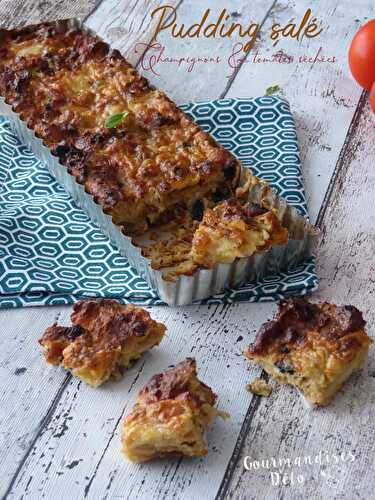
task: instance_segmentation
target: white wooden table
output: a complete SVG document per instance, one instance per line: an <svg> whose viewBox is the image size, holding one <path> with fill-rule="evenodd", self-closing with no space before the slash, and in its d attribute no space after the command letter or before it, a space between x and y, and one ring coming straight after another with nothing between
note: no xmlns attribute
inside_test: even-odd
<svg viewBox="0 0 375 500"><path fill-rule="evenodd" d="M122 381L93 390L61 370L49 366L43 361L37 340L45 328L58 317L63 324L71 313L68 307L31 308L1 311L0 360L0 495L10 499L82 499L211 499L216 498L257 499L375 499L374 454L375 359L373 352L364 372L355 376L329 407L317 410L307 410L293 389L283 386L276 387L269 400L252 396L244 386L261 371L243 359L242 350L251 342L258 326L273 314L276 305L263 303L205 307L152 308L152 316L168 324L168 335L161 347L150 352L133 367ZM190 74L170 64L160 65L160 76L145 75L179 103L218 97L243 97L263 95L268 86L278 84L290 102L297 123L310 216L322 229L318 260L320 287L313 299L355 304L362 309L368 322L370 335L375 336L375 273L374 264L375 242L375 141L374 118L364 94L350 76L347 64L348 44L359 25L375 15L375 3L371 0L232 0L168 0L167 4L178 6L178 22L196 23L204 8L212 7L214 14L226 7L234 19L244 24L250 20L262 23L261 35L253 51L269 56L280 50L289 55L314 55L321 45L325 54L336 57L336 64L254 64L251 55L237 70L230 69L225 59L237 39L172 39L168 33L159 38L169 56L194 55L222 55L223 63L202 65ZM119 452L122 420L133 404L138 391L151 375L189 355L196 357L201 377L219 394L219 407L231 413L230 421L217 421L208 434L210 452L206 458L194 460L161 460L140 466L128 463ZM2 0L0 4L0 24L7 25L77 15L85 17L86 23L123 52L133 64L140 60L134 49L136 42L150 42L155 25L150 22L150 12L161 3L157 0L92 0L63 2ZM284 39L274 46L268 35L273 23L285 23L292 18L300 18L309 6L325 28L321 36L300 41ZM320 452L332 460L284 468L286 474L294 472L295 484L273 485L266 464L254 470L245 470L244 458L253 463L279 458L316 457ZM295 483L298 475L303 476L303 483ZM343 453L345 458L333 459Z"/></svg>

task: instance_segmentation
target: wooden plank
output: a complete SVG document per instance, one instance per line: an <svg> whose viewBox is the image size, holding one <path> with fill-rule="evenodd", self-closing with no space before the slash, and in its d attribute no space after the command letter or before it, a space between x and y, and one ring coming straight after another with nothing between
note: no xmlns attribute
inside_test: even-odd
<svg viewBox="0 0 375 500"><path fill-rule="evenodd" d="M0 3L0 27L6 27L21 26L26 24L30 24L48 20L69 18L70 17L77 17L84 18L99 4L101 0L78 0L62 1L48 0L37 2L33 0L2 0Z"/></svg>
<svg viewBox="0 0 375 500"><path fill-rule="evenodd" d="M363 372L355 375L327 408L307 410L293 389L286 386L278 386L270 399L261 401L225 495L229 498L265 499L284 498L332 498L348 499L373 497L373 474L371 465L375 454L375 432L372 423L372 409L375 403L375 359L372 352L367 366ZM369 335L375 339L374 251L375 247L374 229L374 211L364 209L372 207L375 179L373 164L375 149L373 138L373 114L367 102L361 99L361 106L355 118L350 137L341 155L342 161L333 188L322 213L321 222L323 235L318 252L318 272L321 277L320 291L314 295L314 299L353 304L362 310L367 321ZM313 461L322 452L324 462L284 468L285 473L301 474L304 479L302 484L273 486L271 480L271 470L278 472L277 468L246 471L243 464L246 455L252 463L273 458L288 458L292 461L298 457L311 457ZM346 456L337 462L334 456ZM330 460L327 464L327 454Z"/></svg>
<svg viewBox="0 0 375 500"><path fill-rule="evenodd" d="M122 498L161 498L167 495L188 498L210 496L217 490L251 398L245 387L248 380L259 372L258 368L249 366L240 353L271 308L269 304L238 304L234 306L171 308L153 308L153 316L160 320L165 321L169 328L167 337L161 346L148 354L133 367L121 382L108 384L97 390L90 388L74 379L70 380L49 420L40 432L13 484L9 498L18 498L24 495L31 498L54 498L67 484L74 485L77 498L101 498L118 496ZM121 425L124 415L129 412L138 391L151 375L188 356L196 357L201 378L219 394L219 406L232 414L229 422L217 421L208 434L210 453L204 460L158 460L141 468L126 461L119 452L120 446ZM48 369L50 377L62 378L61 370L52 367ZM21 414L13 421L13 429L18 427L25 416ZM203 474L208 480L205 486L199 481ZM138 489L142 481L142 489Z"/></svg>
<svg viewBox="0 0 375 500"><path fill-rule="evenodd" d="M336 0L328 2L317 0L307 2L280 0L277 4L277 8L266 22L262 31L262 48L257 47L243 67L226 96L231 97L244 97L262 95L269 86L277 84L282 88L283 95L290 101L297 128L310 215L311 219L315 221L335 166L338 154L342 146L349 126L362 91L350 75L347 63L347 53L351 38L360 25L368 18L375 17L375 4L371 4L366 0L359 0L353 10L351 0ZM301 20L308 6L320 20L325 30L316 38L304 38L299 42L290 38L284 38L274 46L270 38L271 26L275 23L286 24L290 19ZM298 62L299 56L307 55L314 56L321 46L325 56L336 56L337 63L302 64ZM256 52L262 57L272 58L274 54L281 52L295 58L290 64L273 62L269 63L253 63Z"/></svg>
<svg viewBox="0 0 375 500"><path fill-rule="evenodd" d="M13 476L21 465L24 459L25 454L32 444L46 420L46 416L54 410L55 402L61 396L61 391L64 386L65 374L61 373L52 374L50 370L45 364L41 363L40 350L37 340L46 327L53 323L56 316L56 310L46 308L41 315L41 309L34 308L29 310L27 314L22 310L10 310L1 312L1 318L2 330L0 338L0 347L2 354L2 361L0 365L0 462L3 473L0 483L0 496L2 496ZM67 316L68 310L61 311L61 317Z"/></svg>
<svg viewBox="0 0 375 500"><path fill-rule="evenodd" d="M151 18L151 12L164 3L159 0L132 0L125 2L122 0L111 0L102 2L93 15L89 16L85 22L86 25L91 28L100 36L108 42L111 46L119 49L132 64L136 64L139 59L141 54L135 51L135 45L139 42L149 43L151 40L156 27L157 20ZM178 7L182 0L170 0L167 5Z"/></svg>

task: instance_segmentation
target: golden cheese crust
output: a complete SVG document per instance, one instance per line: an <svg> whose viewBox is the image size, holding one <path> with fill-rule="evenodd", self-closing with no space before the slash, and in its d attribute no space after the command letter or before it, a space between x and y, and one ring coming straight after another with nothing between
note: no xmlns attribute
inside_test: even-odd
<svg viewBox="0 0 375 500"><path fill-rule="evenodd" d="M287 243L288 237L288 230L282 226L275 210L265 208L257 204L249 202L243 203L237 199L233 198L224 201L213 208L205 211L203 219L195 233L192 243L192 259L199 266L209 268L218 263L232 263L237 258L248 257L259 251L264 251L275 245L282 245Z"/></svg>
<svg viewBox="0 0 375 500"><path fill-rule="evenodd" d="M270 396L272 392L272 388L265 380L260 378L256 378L246 386L246 389L250 392L258 396L263 397L268 397Z"/></svg>
<svg viewBox="0 0 375 500"><path fill-rule="evenodd" d="M207 444L204 437L204 431L218 414L224 418L228 415L213 408L217 398L210 388L197 378L195 359L187 358L186 360L160 374L155 375L141 391L138 396L137 402L132 411L126 418L124 422L122 441L124 454L133 462L141 463L154 458L168 455L201 456L207 454Z"/></svg>
<svg viewBox="0 0 375 500"><path fill-rule="evenodd" d="M81 30L56 29L52 24L45 23L16 30L0 30L0 92L35 132L102 207L119 224L124 224L129 232L141 232L169 207L180 201L190 203L208 192L213 192L221 185L236 185L241 167L237 160L183 113L164 93L154 88L115 50L99 39ZM121 124L112 129L106 125L108 118L119 113L128 113Z"/></svg>
<svg viewBox="0 0 375 500"><path fill-rule="evenodd" d="M328 404L342 385L352 373L362 367L372 341L365 332L365 322L360 311L353 306L339 306L327 303L315 304L301 298L295 298L281 301L276 319L263 324L256 336L255 342L245 352L245 356L257 362L279 382L292 384L299 388L307 399L313 404L322 405Z"/></svg>
<svg viewBox="0 0 375 500"><path fill-rule="evenodd" d="M105 299L81 301L75 304L71 316L72 326L65 327L54 324L46 330L39 342L45 349L45 356L48 363L59 364L89 384L96 387L100 385L110 378L117 378L121 376L124 369L128 368L133 360L137 359L146 351L161 342L166 328L163 324L153 321L146 310L131 304L124 306L113 300Z"/></svg>

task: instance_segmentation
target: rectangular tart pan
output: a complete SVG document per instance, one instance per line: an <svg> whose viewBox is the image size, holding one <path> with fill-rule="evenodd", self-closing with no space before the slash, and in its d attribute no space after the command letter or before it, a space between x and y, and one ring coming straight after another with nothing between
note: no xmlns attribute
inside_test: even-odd
<svg viewBox="0 0 375 500"><path fill-rule="evenodd" d="M289 242L284 245L277 245L266 251L257 252L250 257L237 259L231 264L220 263L211 269L200 269L190 276L180 276L174 281L168 281L163 278L163 270L153 270L150 261L141 254L141 250L131 243L131 239L122 233L121 228L113 223L111 217L103 212L102 207L94 201L92 196L75 179L43 143L4 99L0 95L0 114L8 117L15 132L21 140L31 148L35 155L45 163L52 176L66 189L78 206L84 210L88 215L110 239L120 252L156 292L165 303L172 306L191 304L221 292L228 287L235 287L245 282L255 282L268 275L274 275L281 271L292 269L312 255L314 245L319 232L290 205L265 183L259 180L255 181L249 193L249 201L258 202L266 197L268 205L278 210L283 224L289 231ZM80 20L74 18L55 22L56 29L79 28L101 39L94 31L83 26Z"/></svg>

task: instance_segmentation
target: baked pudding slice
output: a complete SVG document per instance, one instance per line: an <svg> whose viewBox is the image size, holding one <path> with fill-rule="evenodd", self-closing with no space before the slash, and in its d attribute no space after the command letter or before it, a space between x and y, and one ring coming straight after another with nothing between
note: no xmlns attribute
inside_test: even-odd
<svg viewBox="0 0 375 500"><path fill-rule="evenodd" d="M204 431L218 415L224 418L229 415L214 408L217 397L210 388L197 378L196 363L194 359L189 358L160 374L155 375L141 391L132 412L125 418L122 439L122 451L132 462L141 463L156 457L168 455L180 455L189 457L206 455L208 451L207 443L204 437Z"/></svg>
<svg viewBox="0 0 375 500"><path fill-rule="evenodd" d="M137 237L133 238L133 243L142 249L142 254L151 261L153 269L164 269L163 278L172 281L179 275L190 275L200 268L211 268L220 263L231 263L240 258L249 257L260 251L265 251L276 245L283 245L287 243L289 235L288 229L283 227L278 210L267 207L266 203L259 204L243 200L240 196L215 203L212 199L205 198L190 211L182 207L176 207L170 218L160 223L153 232L149 233L148 238Z"/></svg>
<svg viewBox="0 0 375 500"><path fill-rule="evenodd" d="M216 205L213 209L209 209L204 212L203 219L193 237L191 254L194 263L200 266L209 268L218 263L232 263L237 258L248 257L259 251L264 251L275 245L282 245L287 243L288 237L288 230L282 226L277 216L276 210L267 208L252 202L243 203L240 199L232 198Z"/></svg>
<svg viewBox="0 0 375 500"><path fill-rule="evenodd" d="M369 347L372 343L365 330L365 322L360 311L355 306L339 306L327 303L315 304L300 298L281 300L276 319L263 324L256 336L255 342L245 352L246 357L258 363L279 382L292 384L300 390L309 402L318 405L326 405L332 400L336 393L352 373L362 368L367 356Z"/></svg>
<svg viewBox="0 0 375 500"><path fill-rule="evenodd" d="M81 301L74 305L71 317L72 325L65 327L54 324L46 330L39 342L44 348L47 362L56 365L60 364L74 375L80 378L90 385L97 387L110 378L119 378L125 369L129 367L132 361L138 359L143 353L161 342L166 328L163 324L154 321L146 310L131 304L125 306L114 300L102 299Z"/></svg>

